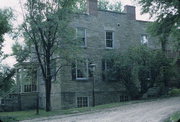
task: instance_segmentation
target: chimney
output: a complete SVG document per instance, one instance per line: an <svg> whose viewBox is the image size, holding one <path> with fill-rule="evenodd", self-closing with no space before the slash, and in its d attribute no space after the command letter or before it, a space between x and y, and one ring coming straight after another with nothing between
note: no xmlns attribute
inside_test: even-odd
<svg viewBox="0 0 180 122"><path fill-rule="evenodd" d="M87 0L87 13L88 15L92 15L97 16L98 12L97 5L97 0Z"/></svg>
<svg viewBox="0 0 180 122"><path fill-rule="evenodd" d="M136 20L136 10L135 6L126 5L125 7L124 5L124 12L128 14L127 15L128 19L132 20Z"/></svg>

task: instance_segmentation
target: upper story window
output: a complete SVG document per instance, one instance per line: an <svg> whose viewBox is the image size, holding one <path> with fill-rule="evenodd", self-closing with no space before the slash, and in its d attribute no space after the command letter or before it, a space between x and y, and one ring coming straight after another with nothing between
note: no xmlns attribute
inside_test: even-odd
<svg viewBox="0 0 180 122"><path fill-rule="evenodd" d="M88 60L84 59L85 60L76 60L75 63L72 64L72 79L75 80L88 80L89 71L88 66Z"/></svg>
<svg viewBox="0 0 180 122"><path fill-rule="evenodd" d="M141 44L145 44L144 45L148 44L148 36L146 34L142 34L141 37Z"/></svg>
<svg viewBox="0 0 180 122"><path fill-rule="evenodd" d="M106 48L111 49L113 48L114 35L113 31L106 31L106 41L105 39L106 43Z"/></svg>
<svg viewBox="0 0 180 122"><path fill-rule="evenodd" d="M84 28L77 28L76 31L76 35L78 42L80 45L80 46L85 47L87 46L86 41L86 29Z"/></svg>
<svg viewBox="0 0 180 122"><path fill-rule="evenodd" d="M114 60L112 59L107 59L109 60L105 59L107 60L103 59L102 62L102 79L105 81L116 81L116 79L113 74L112 72L114 65Z"/></svg>

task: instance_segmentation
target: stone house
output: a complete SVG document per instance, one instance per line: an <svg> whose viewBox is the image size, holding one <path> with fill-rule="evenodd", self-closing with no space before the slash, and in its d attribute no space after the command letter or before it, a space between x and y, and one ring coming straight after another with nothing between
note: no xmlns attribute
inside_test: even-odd
<svg viewBox="0 0 180 122"><path fill-rule="evenodd" d="M80 14L74 17L74 19L70 25L72 27L76 30L76 35L81 41L80 45L84 53L80 55L81 60L76 60L71 66L63 68L61 72L58 75L56 79L57 82L53 82L52 87L51 99L52 109L63 109L75 107L85 107L109 103L116 102L126 101L131 99L126 91L124 87L120 82L116 82L112 80L108 81L108 74L104 73L107 69L111 67L111 62L105 59L104 58L105 54L113 52L117 50L124 51L128 49L129 47L143 44L147 44L147 46L154 48L158 48L155 43L156 39L152 37L146 32L147 24L148 22L144 21L136 20L136 11L134 6L130 6L128 5L124 7L124 11L123 13L104 10L98 10L97 5L97 0L87 0L87 14ZM39 76L41 75L37 73L34 77L38 77L35 83L33 79L27 84L20 83L21 103L26 105L21 105L21 109L29 109L35 107L36 103L36 92L38 88L39 94L39 104L41 108L45 108L45 90L44 83ZM25 72L20 66L18 66L17 71ZM21 79L23 75L16 77ZM94 67L92 72L90 67ZM25 66L28 64L24 64ZM29 100L29 96L31 97Z"/></svg>
<svg viewBox="0 0 180 122"><path fill-rule="evenodd" d="M111 63L107 60L103 60L106 53L113 51L119 50L124 51L130 47L142 44L146 44L150 47L157 48L153 46L153 41L148 40L155 40L147 34L146 29L148 22L136 20L136 12L134 6L128 6L128 5L124 7L124 12L121 13L103 10L98 10L97 5L97 0L87 0L87 14L81 14L74 18L74 19L70 26L76 29L76 35L81 41L80 45L83 49L81 56L81 60L75 60L71 67L65 67L61 72L59 78L57 75L58 82L52 84L52 93L51 97L53 109L61 109L76 107L83 107L103 104L115 102L126 101L132 98L130 98L122 84L118 82L108 81L104 79L108 77L108 74L103 75L104 71L111 67ZM44 85L45 84L41 83L39 88L40 92L40 104L43 109L45 106L45 100ZM91 63L95 65L94 77L89 77L92 75L90 71L90 67Z"/></svg>

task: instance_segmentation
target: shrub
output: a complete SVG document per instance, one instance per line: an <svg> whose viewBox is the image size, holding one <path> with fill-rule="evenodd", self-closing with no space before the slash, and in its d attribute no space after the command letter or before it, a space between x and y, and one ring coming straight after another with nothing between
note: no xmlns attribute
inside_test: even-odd
<svg viewBox="0 0 180 122"><path fill-rule="evenodd" d="M180 89L174 88L170 90L168 94L172 96L176 95L180 95Z"/></svg>
<svg viewBox="0 0 180 122"><path fill-rule="evenodd" d="M0 117L0 121L5 122L18 122L16 119L16 118L8 116L2 116L4 117Z"/></svg>

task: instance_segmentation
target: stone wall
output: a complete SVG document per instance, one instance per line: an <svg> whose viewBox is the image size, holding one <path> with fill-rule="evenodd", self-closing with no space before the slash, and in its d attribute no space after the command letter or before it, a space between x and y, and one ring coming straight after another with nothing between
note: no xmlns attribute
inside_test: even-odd
<svg viewBox="0 0 180 122"><path fill-rule="evenodd" d="M86 29L86 35L87 47L81 49L80 57L83 57L88 59L92 62L96 64L95 79L94 89L95 93L95 103L96 105L114 102L120 102L120 95L128 95L123 85L119 82L108 82L102 80L102 60L107 53L116 52L122 52L128 49L128 48L136 46L141 44L140 38L142 34L147 34L146 30L147 22L134 20L128 18L126 13L121 13L106 11L98 11L98 15L96 16L84 14L78 15L74 19L74 20L71 24L72 27L75 28L81 27ZM88 97L90 107L92 104L92 84L93 80L91 77L87 80L72 80L71 71L71 67L64 67L60 74L59 85L60 83L61 101L61 108L66 108L77 107L76 102L76 98L79 96L84 96ZM107 30L114 31L114 49L105 49L105 33ZM154 45L154 38L149 36L149 40L148 47L159 48ZM57 101L54 101L55 105Z"/></svg>
<svg viewBox="0 0 180 122"><path fill-rule="evenodd" d="M159 48L159 44L155 44L156 38L150 37L146 31L147 26L148 22L136 20L128 17L130 16L126 13L121 13L115 12L98 10L97 15L85 14L78 14L74 16L74 20L69 25L75 29L80 27L86 29L86 35L87 47L83 47L80 52L78 57L83 57L96 64L95 79L94 89L95 93L95 99L96 105L114 102L119 102L120 96L123 95L128 95L123 85L119 82L109 82L103 81L102 76L102 60L107 53L116 52L122 52L128 49L128 48L136 46L141 44L141 34L147 34L149 42L147 46L155 49ZM79 96L84 96L88 97L90 107L92 104L92 85L93 79L91 78L84 80L72 80L71 71L71 66L67 66L62 69L59 73L55 84L53 82L51 100L52 98L52 109L58 109L63 108L63 109L75 107L77 106L76 99ZM106 49L105 44L105 31L113 31L114 35L113 49ZM41 107L45 107L45 94L44 90L41 90ZM41 87L45 87L42 84Z"/></svg>
<svg viewBox="0 0 180 122"><path fill-rule="evenodd" d="M20 102L21 106L21 110L25 110L34 109L36 108L37 98L37 93L21 93L21 104Z"/></svg>

